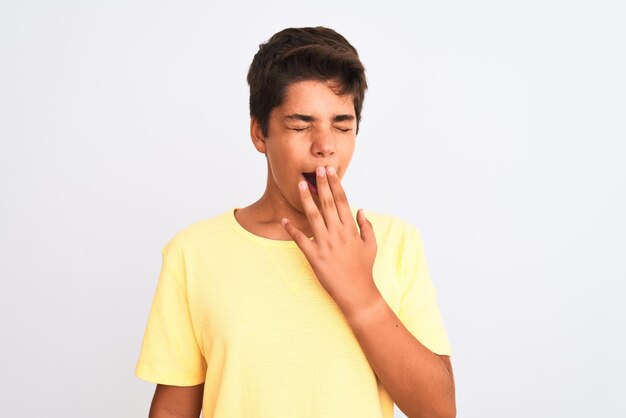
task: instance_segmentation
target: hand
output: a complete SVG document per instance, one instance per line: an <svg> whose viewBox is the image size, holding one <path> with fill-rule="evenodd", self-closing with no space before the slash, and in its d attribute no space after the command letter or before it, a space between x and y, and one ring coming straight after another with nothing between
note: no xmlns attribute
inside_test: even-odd
<svg viewBox="0 0 626 418"><path fill-rule="evenodd" d="M373 266L377 249L375 237L371 223L366 218L362 210L357 211L358 230L353 217L345 194L336 171L331 167L318 167L316 171L317 183L321 212L312 197L305 179L299 183L300 196L304 210L313 234L313 240L309 239L304 233L284 218L282 222L286 230L304 254L321 284L338 305L346 316L355 315L360 310L369 307L380 295L373 279Z"/></svg>

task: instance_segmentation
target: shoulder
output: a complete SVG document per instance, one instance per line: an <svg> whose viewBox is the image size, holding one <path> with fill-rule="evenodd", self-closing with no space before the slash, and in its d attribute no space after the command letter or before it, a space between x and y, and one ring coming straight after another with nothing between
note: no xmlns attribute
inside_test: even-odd
<svg viewBox="0 0 626 418"><path fill-rule="evenodd" d="M199 248L204 248L218 245L232 230L229 219L231 214L230 210L215 216L194 222L181 229L171 237L163 247L163 253L169 253L186 252L193 251Z"/></svg>
<svg viewBox="0 0 626 418"><path fill-rule="evenodd" d="M422 242L420 234L417 228L410 222L396 216L367 211L365 213L366 217L372 224L376 238L378 244L395 245L403 247L407 245L416 246L421 246Z"/></svg>

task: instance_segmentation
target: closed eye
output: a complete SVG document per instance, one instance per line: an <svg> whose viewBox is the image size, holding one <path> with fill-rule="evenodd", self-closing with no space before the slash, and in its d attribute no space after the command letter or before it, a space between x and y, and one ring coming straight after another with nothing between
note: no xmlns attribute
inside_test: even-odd
<svg viewBox="0 0 626 418"><path fill-rule="evenodd" d="M352 130L352 128L334 127L338 130L342 132L348 132Z"/></svg>

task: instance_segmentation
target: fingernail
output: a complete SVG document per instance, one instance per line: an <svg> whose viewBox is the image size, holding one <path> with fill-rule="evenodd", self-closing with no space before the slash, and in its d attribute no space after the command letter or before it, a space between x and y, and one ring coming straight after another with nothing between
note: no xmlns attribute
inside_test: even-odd
<svg viewBox="0 0 626 418"><path fill-rule="evenodd" d="M316 170L317 176L324 177L326 173L326 171L324 167L318 167Z"/></svg>
<svg viewBox="0 0 626 418"><path fill-rule="evenodd" d="M282 218L281 222L283 226L287 224L288 223L288 219L286 218Z"/></svg>
<svg viewBox="0 0 626 418"><path fill-rule="evenodd" d="M335 169L331 166L329 166L326 170L329 175L335 175L336 173Z"/></svg>
<svg viewBox="0 0 626 418"><path fill-rule="evenodd" d="M301 191L302 190L306 190L308 186L307 185L306 181L300 181L298 185Z"/></svg>

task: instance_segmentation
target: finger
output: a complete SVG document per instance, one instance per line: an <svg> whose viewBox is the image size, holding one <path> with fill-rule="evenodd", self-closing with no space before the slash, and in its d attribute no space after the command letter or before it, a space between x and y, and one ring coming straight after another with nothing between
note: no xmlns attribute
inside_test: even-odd
<svg viewBox="0 0 626 418"><path fill-rule="evenodd" d="M332 192L328 183L328 178L326 174L326 168L322 167L318 167L316 170L317 191L319 197L321 210L328 230L331 230L341 223L337 210Z"/></svg>
<svg viewBox="0 0 626 418"><path fill-rule="evenodd" d="M307 236L295 226L289 222L288 218L282 218L282 224L285 229L290 236L296 243L303 253L307 256L313 249L313 244Z"/></svg>
<svg viewBox="0 0 626 418"><path fill-rule="evenodd" d="M356 227L348 201L336 171L333 167L328 167L326 171L329 185L332 192L339 217L341 221L344 225L352 225L356 231Z"/></svg>
<svg viewBox="0 0 626 418"><path fill-rule="evenodd" d="M300 196L304 211L314 236L316 240L320 240L327 231L322 215L319 211L311 195L307 182L302 178L298 185Z"/></svg>
<svg viewBox="0 0 626 418"><path fill-rule="evenodd" d="M367 244L371 244L376 245L376 241L375 236L371 222L367 219L363 210L364 209L360 209L357 213L357 222L359 226L361 238Z"/></svg>

